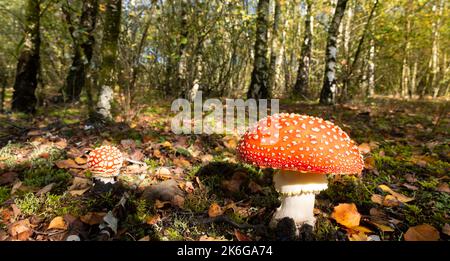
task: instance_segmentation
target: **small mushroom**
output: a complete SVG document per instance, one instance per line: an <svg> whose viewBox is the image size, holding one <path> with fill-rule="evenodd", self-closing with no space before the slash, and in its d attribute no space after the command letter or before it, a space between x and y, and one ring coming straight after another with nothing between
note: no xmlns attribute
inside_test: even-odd
<svg viewBox="0 0 450 261"><path fill-rule="evenodd" d="M92 174L93 178L100 181L104 183L115 183L115 178L119 175L122 165L123 161L123 157L121 151L117 148L109 145L105 145L95 149L91 151L88 155L88 167Z"/></svg>
<svg viewBox="0 0 450 261"><path fill-rule="evenodd" d="M327 174L360 174L363 168L363 159L356 145L343 130L331 122L315 117L305 115L281 113L272 115L261 120L244 134L239 143L237 149L238 157L243 161L259 167L266 167L276 169L273 178L275 188L280 194L281 205L275 212L270 225L274 228L278 221L286 217L292 218L298 227L304 224L315 225L315 220L313 212L316 194L323 190L327 189Z"/></svg>

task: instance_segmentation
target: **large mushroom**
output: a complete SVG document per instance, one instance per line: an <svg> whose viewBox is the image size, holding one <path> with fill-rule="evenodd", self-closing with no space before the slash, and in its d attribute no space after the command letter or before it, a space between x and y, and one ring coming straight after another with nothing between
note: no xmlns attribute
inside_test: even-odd
<svg viewBox="0 0 450 261"><path fill-rule="evenodd" d="M121 151L117 148L109 145L105 145L95 149L91 151L88 155L88 167L92 174L93 178L98 180L104 183L115 183L115 178L119 175L122 165L123 161L123 157Z"/></svg>
<svg viewBox="0 0 450 261"><path fill-rule="evenodd" d="M275 188L280 194L281 205L275 212L270 225L274 227L280 220L286 217L292 218L299 227L304 224L315 225L315 220L313 212L316 194L323 190L327 189L327 174L360 174L363 168L363 159L356 145L343 130L331 122L315 117L305 115L282 113L272 115L261 120L244 134L239 143L237 149L238 157L243 161L259 167L264 167L276 169L273 178Z"/></svg>

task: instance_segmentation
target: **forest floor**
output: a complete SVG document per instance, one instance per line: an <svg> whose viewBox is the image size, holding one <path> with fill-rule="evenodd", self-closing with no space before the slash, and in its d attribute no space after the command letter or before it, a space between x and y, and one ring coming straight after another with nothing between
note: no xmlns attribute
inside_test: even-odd
<svg viewBox="0 0 450 261"><path fill-rule="evenodd" d="M365 160L365 168L361 176L329 177L329 188L316 197L315 214L317 221L313 231L305 227L297 237L287 225L272 229L268 226L271 216L279 204L278 196L272 185L272 169L262 170L237 162L235 150L238 140L238 136L206 135L175 135L170 130L170 104L161 104L142 109L137 119L130 124L117 124L99 129L85 122L80 106L44 108L34 118L18 114L0 115L0 240L64 240L70 235L75 235L83 240L106 240L98 227L106 221L115 231L112 240L292 240L450 240L450 115L448 102L402 101L391 99L376 99L366 103L330 107L285 101L281 103L280 111L309 114L331 120L341 127L358 143ZM126 157L146 165L125 161L118 183L112 186L93 185L86 164L86 151L102 144L116 144Z"/></svg>

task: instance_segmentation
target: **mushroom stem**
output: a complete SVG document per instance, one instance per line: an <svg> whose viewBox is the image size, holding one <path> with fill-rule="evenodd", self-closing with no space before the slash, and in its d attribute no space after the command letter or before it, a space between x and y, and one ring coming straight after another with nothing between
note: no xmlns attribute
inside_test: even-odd
<svg viewBox="0 0 450 261"><path fill-rule="evenodd" d="M270 225L274 228L280 219L285 217L289 217L293 219L295 223L299 227L305 223L314 226L315 224L315 220L313 212L315 200L315 195L321 191L327 189L327 180L326 175L314 173L302 173L294 171L289 171L281 170L274 174L274 184L276 189L281 195L280 197L281 203L280 207L275 212Z"/></svg>

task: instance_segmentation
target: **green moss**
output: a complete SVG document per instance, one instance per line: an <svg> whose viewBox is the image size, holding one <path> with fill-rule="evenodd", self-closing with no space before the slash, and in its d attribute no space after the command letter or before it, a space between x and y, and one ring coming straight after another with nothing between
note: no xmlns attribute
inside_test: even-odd
<svg viewBox="0 0 450 261"><path fill-rule="evenodd" d="M199 189L194 190L194 192L190 194L185 198L184 205L184 209L192 211L194 213L201 213L207 211L212 202L212 200L209 194L207 188L203 189L197 188Z"/></svg>
<svg viewBox="0 0 450 261"><path fill-rule="evenodd" d="M56 183L55 189L56 188L62 189L65 186L72 176L64 170L60 169L55 169L48 167L40 167L42 168L32 169L26 170L24 173L24 177L23 184L28 186L37 187L42 187L47 185L51 183Z"/></svg>
<svg viewBox="0 0 450 261"><path fill-rule="evenodd" d="M36 197L33 193L29 192L31 193L27 193L20 198L16 198L14 202L18 207L21 211L22 214L28 216L33 215L37 215L42 205L42 199L38 197Z"/></svg>
<svg viewBox="0 0 450 261"><path fill-rule="evenodd" d="M6 187L0 186L0 205L10 197L10 189Z"/></svg>

